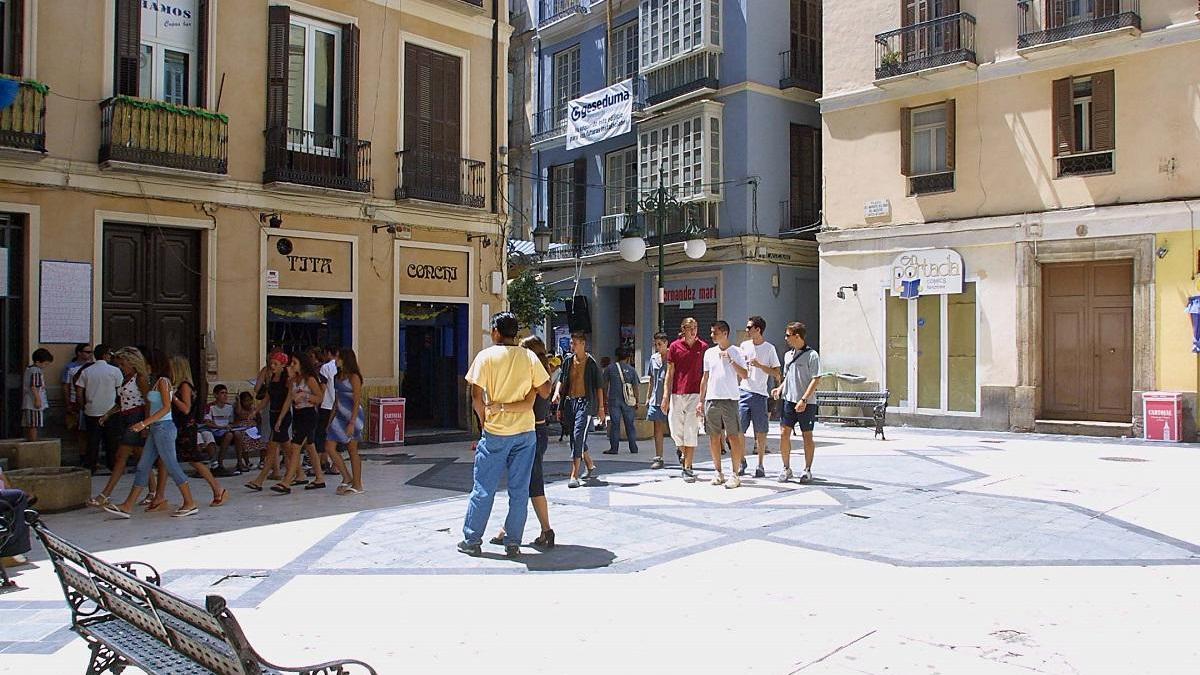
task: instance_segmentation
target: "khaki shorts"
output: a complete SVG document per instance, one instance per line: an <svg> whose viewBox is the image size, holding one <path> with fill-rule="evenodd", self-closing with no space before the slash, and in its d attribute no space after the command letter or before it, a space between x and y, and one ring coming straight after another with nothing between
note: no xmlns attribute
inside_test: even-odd
<svg viewBox="0 0 1200 675"><path fill-rule="evenodd" d="M696 411L700 398L699 394L672 395L670 400L669 421L671 437L677 447L697 447L700 421Z"/></svg>
<svg viewBox="0 0 1200 675"><path fill-rule="evenodd" d="M738 408L738 402L733 400L720 399L705 401L705 433L710 436L715 436L721 433L737 434L741 433Z"/></svg>

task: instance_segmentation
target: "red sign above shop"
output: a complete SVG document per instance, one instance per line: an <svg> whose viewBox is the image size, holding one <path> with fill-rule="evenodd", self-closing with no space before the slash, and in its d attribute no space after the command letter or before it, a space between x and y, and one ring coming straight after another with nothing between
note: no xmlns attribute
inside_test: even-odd
<svg viewBox="0 0 1200 675"><path fill-rule="evenodd" d="M678 305L682 303L705 304L713 304L719 301L719 293L716 278L688 280L667 281L664 288L664 303L671 305Z"/></svg>

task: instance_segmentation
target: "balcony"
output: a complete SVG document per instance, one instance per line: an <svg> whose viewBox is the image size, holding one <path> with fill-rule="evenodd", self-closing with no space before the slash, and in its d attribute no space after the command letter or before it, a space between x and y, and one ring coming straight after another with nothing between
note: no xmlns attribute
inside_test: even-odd
<svg viewBox="0 0 1200 675"><path fill-rule="evenodd" d="M1103 36L1113 34L1139 35L1141 29L1140 0L1019 0L1017 4L1018 32L1017 49L1027 49L1069 41Z"/></svg>
<svg viewBox="0 0 1200 675"><path fill-rule="evenodd" d="M578 14L584 14L588 13L588 7L584 0L541 0L539 6L538 29L543 30L553 25Z"/></svg>
<svg viewBox="0 0 1200 675"><path fill-rule="evenodd" d="M395 200L417 199L474 208L484 208L487 182L485 162L460 157L452 154L430 152L426 150L402 150L396 153L399 162L398 173L398 185L395 191Z"/></svg>
<svg viewBox="0 0 1200 675"><path fill-rule="evenodd" d="M45 153L45 125L46 97L49 91L46 85L32 81L18 81L16 97L12 105L0 112L0 148Z"/></svg>
<svg viewBox="0 0 1200 675"><path fill-rule="evenodd" d="M781 66L780 83L780 89L797 88L819 94L821 93L822 80L821 66L819 54L815 54L804 52L794 52L790 50L780 53Z"/></svg>
<svg viewBox="0 0 1200 675"><path fill-rule="evenodd" d="M371 142L346 137L291 128L276 127L267 130L266 163L263 178L263 183L303 186L325 190L364 192L371 192L370 168L371 160Z"/></svg>
<svg viewBox="0 0 1200 675"><path fill-rule="evenodd" d="M719 77L720 53L702 52L646 73L646 106L653 106L698 92L715 92L720 88Z"/></svg>
<svg viewBox="0 0 1200 675"><path fill-rule="evenodd" d="M958 65L972 67L976 66L975 39L976 17L964 12L915 24L877 35L875 76L877 81L898 78L935 69L944 69Z"/></svg>
<svg viewBox="0 0 1200 675"><path fill-rule="evenodd" d="M123 96L117 96L101 102L101 141L98 161L109 169L128 164L141 169L148 167L181 171L223 175L227 173L228 119L225 115L199 108L172 105L164 102Z"/></svg>
<svg viewBox="0 0 1200 675"><path fill-rule="evenodd" d="M805 204L792 200L784 200L779 203L780 211L779 236L794 239L815 240L820 218L820 211L816 204Z"/></svg>

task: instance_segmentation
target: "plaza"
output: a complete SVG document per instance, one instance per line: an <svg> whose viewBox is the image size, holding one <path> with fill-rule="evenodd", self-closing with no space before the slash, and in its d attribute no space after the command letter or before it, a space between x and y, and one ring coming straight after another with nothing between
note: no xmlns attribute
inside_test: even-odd
<svg viewBox="0 0 1200 675"><path fill-rule="evenodd" d="M737 491L679 480L677 467L650 471L646 452L600 460L600 477L579 489L566 488L569 450L553 442L547 455L548 498L559 545L545 552L526 547L515 561L488 544L478 559L456 553L470 478L469 443L366 450L367 492L348 498L326 490L286 498L247 492L225 478L234 499L184 522L154 513L114 522L95 508L45 516L49 528L108 560L142 560L161 571L165 586L193 600L214 592L226 598L257 648L269 659L289 665L346 657L363 659L381 672L672 672L851 673L1185 673L1200 663L1196 611L1200 583L1200 526L1193 480L1200 462L1194 446L1032 435L889 429L888 441L872 440L869 430L820 426L815 480L809 485L748 478ZM39 545L30 565L16 569L20 590L0 597L0 673L77 672L86 662L87 648L68 628L69 613ZM772 429L767 471L778 468L778 430ZM498 498L490 528L498 529L506 504ZM702 480L710 467L697 463Z"/></svg>

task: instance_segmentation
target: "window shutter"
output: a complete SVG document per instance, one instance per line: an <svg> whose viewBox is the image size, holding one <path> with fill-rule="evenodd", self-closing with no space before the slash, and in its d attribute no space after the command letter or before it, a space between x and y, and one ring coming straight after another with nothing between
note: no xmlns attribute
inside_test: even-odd
<svg viewBox="0 0 1200 675"><path fill-rule="evenodd" d="M277 139L279 143L286 143L286 129L288 122L288 49L290 26L290 9L286 6L270 6L268 16L267 73L266 120L268 131L277 130Z"/></svg>
<svg viewBox="0 0 1200 675"><path fill-rule="evenodd" d="M1115 146L1115 108L1114 71L1092 74L1091 138L1093 150L1100 151L1113 150Z"/></svg>
<svg viewBox="0 0 1200 675"><path fill-rule="evenodd" d="M23 62L25 15L24 0L8 0L8 11L10 15L11 30L11 43L8 47L11 60L8 74L19 78L24 76Z"/></svg>
<svg viewBox="0 0 1200 675"><path fill-rule="evenodd" d="M442 120L444 128L444 151L450 156L457 157L461 156L461 59L452 56L441 55L444 64L441 96L444 98L444 116Z"/></svg>
<svg viewBox="0 0 1200 675"><path fill-rule="evenodd" d="M945 102L946 116L946 155L945 162L947 171L951 172L955 170L956 144L956 103L953 98Z"/></svg>
<svg viewBox="0 0 1200 675"><path fill-rule="evenodd" d="M1052 107L1053 127L1053 147L1055 156L1070 154L1074 151L1074 112L1072 86L1072 78L1065 78L1053 81Z"/></svg>
<svg viewBox="0 0 1200 675"><path fill-rule="evenodd" d="M792 179L790 222L784 225L794 228L812 225L817 219L819 198L820 166L820 130L811 126L791 125Z"/></svg>
<svg viewBox="0 0 1200 675"><path fill-rule="evenodd" d="M958 13L960 11L959 0L944 0L942 13L941 16L947 16Z"/></svg>
<svg viewBox="0 0 1200 675"><path fill-rule="evenodd" d="M421 91L424 85L421 78L420 49L411 43L406 43L404 57L404 94L403 117L404 133L403 150L415 150L419 148L419 139L421 135L422 120L421 109Z"/></svg>
<svg viewBox="0 0 1200 675"><path fill-rule="evenodd" d="M901 108L900 112L901 116L900 133L900 173L905 176L911 175L911 108Z"/></svg>
<svg viewBox="0 0 1200 675"><path fill-rule="evenodd" d="M1045 24L1042 30L1047 30L1065 25L1066 21L1066 0L1044 0L1045 4Z"/></svg>
<svg viewBox="0 0 1200 675"><path fill-rule="evenodd" d="M574 161L573 171L574 189L572 209L573 223L575 227L575 242L582 244L584 235L584 225L586 214L587 158L580 158Z"/></svg>
<svg viewBox="0 0 1200 675"><path fill-rule="evenodd" d="M197 0L196 9L198 15L197 20L197 84L194 105L205 108L209 107L208 92L209 53L208 53L210 9L210 0Z"/></svg>
<svg viewBox="0 0 1200 675"><path fill-rule="evenodd" d="M341 83L342 135L352 140L357 140L359 136L359 50L360 32L358 26L351 24L346 24L342 31L342 79Z"/></svg>
<svg viewBox="0 0 1200 675"><path fill-rule="evenodd" d="M141 2L137 0L116 0L116 11L114 69L114 95L139 96L139 63Z"/></svg>

